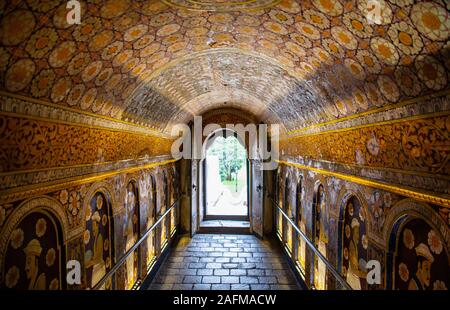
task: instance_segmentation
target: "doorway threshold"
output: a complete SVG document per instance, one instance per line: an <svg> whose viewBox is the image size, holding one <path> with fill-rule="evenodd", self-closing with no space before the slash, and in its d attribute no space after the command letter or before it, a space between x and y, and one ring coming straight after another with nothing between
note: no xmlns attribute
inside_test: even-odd
<svg viewBox="0 0 450 310"><path fill-rule="evenodd" d="M205 220L200 223L199 233L218 234L250 234L250 221L230 220Z"/></svg>

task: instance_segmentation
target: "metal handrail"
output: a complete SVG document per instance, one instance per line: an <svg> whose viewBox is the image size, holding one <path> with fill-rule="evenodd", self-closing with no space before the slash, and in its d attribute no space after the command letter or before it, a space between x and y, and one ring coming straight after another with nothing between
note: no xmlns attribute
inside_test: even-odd
<svg viewBox="0 0 450 310"><path fill-rule="evenodd" d="M144 240L146 240L149 235L165 218L172 210L177 207L177 203L181 200L178 198L172 205L169 209L166 210L160 217L142 236L117 262L101 279L93 288L93 290L98 290L125 262L130 255L137 249Z"/></svg>
<svg viewBox="0 0 450 310"><path fill-rule="evenodd" d="M350 286L335 268L320 252L309 239L300 229L289 217L284 211L272 197L270 197L270 198L277 208L301 237L306 243L311 250L319 257L338 281L345 289L352 290L351 286Z"/></svg>

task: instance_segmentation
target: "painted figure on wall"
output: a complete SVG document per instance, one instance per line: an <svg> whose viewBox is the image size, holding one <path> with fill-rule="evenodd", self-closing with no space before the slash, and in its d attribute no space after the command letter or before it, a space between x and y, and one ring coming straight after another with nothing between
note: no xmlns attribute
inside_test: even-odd
<svg viewBox="0 0 450 310"><path fill-rule="evenodd" d="M365 212L361 205L360 201L355 197L351 197L347 202L345 207L343 227L344 227L343 238L343 275L349 285L355 290L367 289L367 284L366 279L367 273L366 269L368 241L367 240L365 220Z"/></svg>
<svg viewBox="0 0 450 310"><path fill-rule="evenodd" d="M325 225L326 219L326 202L325 193L323 185L319 185L317 191L315 199L314 210L313 214L314 220L314 240L316 248L326 257L327 253L326 249L328 242L327 230ZM317 289L326 289L326 267L322 260L319 259L317 255L315 255L314 274L314 284Z"/></svg>
<svg viewBox="0 0 450 310"><path fill-rule="evenodd" d="M167 205L169 198L168 187L168 183L166 171L164 169L163 174L163 189L161 197L161 204L160 211L159 215L162 216L167 209ZM161 234L160 245L161 249L163 248L168 238L168 227L169 223L168 218L167 216L162 222L160 226L159 225Z"/></svg>
<svg viewBox="0 0 450 310"><path fill-rule="evenodd" d="M175 167L172 167L171 172L171 188L170 192L171 192L170 206L172 206L175 202L178 197L178 178L177 174L176 169ZM176 227L177 223L177 214L178 210L176 207L171 213L171 222L170 226L172 231Z"/></svg>
<svg viewBox="0 0 450 310"><path fill-rule="evenodd" d="M60 227L57 223L52 215L46 211L43 210L31 213L24 217L12 231L5 254L5 259L2 268L4 282L1 287L24 290L57 290L62 288L62 281L64 281L64 276L61 269L61 262L62 258L61 247Z"/></svg>
<svg viewBox="0 0 450 310"><path fill-rule="evenodd" d="M289 200L291 196L290 191L290 183L289 174L286 178L285 184L284 199L284 210L288 216L288 217L292 219L292 208L291 204ZM289 224L286 218L283 217L283 222L285 227L284 232L284 239L286 244L288 248L292 251L292 225Z"/></svg>
<svg viewBox="0 0 450 310"><path fill-rule="evenodd" d="M138 194L137 189L134 182L129 182L127 187L127 191L125 205L125 218L124 222L125 226L123 231L126 244L125 252L127 251L138 241L139 235L139 205ZM125 266L126 271L126 275L125 279L126 283L125 288L127 289L131 289L137 280L138 276L138 264L139 250L135 250L134 253L127 258Z"/></svg>
<svg viewBox="0 0 450 310"><path fill-rule="evenodd" d="M391 206L392 202L392 198L390 193L384 193L378 190L373 192L371 199L370 209L372 217L373 228L377 233L381 234L383 230L386 214L389 210Z"/></svg>
<svg viewBox="0 0 450 310"><path fill-rule="evenodd" d="M440 234L422 219L413 219L404 224L397 237L397 249L394 272L394 288L402 290L447 290L450 284L450 263L447 250Z"/></svg>
<svg viewBox="0 0 450 310"><path fill-rule="evenodd" d="M304 234L306 235L306 227L305 218L303 213L304 211L302 207L302 203L301 199L302 195L302 184L300 180L297 186L296 202L297 206L296 207L297 225ZM306 249L306 243L302 237L298 235L298 252L297 259L302 269L305 270Z"/></svg>
<svg viewBox="0 0 450 310"><path fill-rule="evenodd" d="M280 166L277 171L276 178L275 196L275 200L278 204L280 208L283 208L283 196L282 192L283 188L282 175L282 169ZM276 213L277 219L276 217L277 228L277 232L281 235L282 235L283 229L283 217L281 213L277 211Z"/></svg>
<svg viewBox="0 0 450 310"><path fill-rule="evenodd" d="M156 221L156 207L157 209L156 202L156 188L155 179L153 175L150 178L150 182L151 188L150 193L151 193L149 205L149 209L147 223L147 231ZM157 252L156 245L157 244L155 238L156 234L155 233L156 230L153 230L147 239L147 268L149 268L152 264Z"/></svg>
<svg viewBox="0 0 450 310"><path fill-rule="evenodd" d="M86 229L84 234L85 252L85 263L87 283L88 287L92 288L105 276L112 266L111 258L112 256L112 246L111 217L111 211L108 201L103 193L97 192L92 198L86 212ZM112 279L108 279L102 287L103 289L112 289Z"/></svg>

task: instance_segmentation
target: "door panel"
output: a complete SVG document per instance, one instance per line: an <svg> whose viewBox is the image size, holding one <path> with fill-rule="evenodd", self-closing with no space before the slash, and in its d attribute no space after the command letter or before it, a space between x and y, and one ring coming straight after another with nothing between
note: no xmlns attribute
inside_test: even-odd
<svg viewBox="0 0 450 310"><path fill-rule="evenodd" d="M251 176L250 183L251 191L250 195L251 201L251 214L250 218L252 230L257 236L262 237L263 235L263 175L262 164L260 160L250 160L251 170Z"/></svg>
<svg viewBox="0 0 450 310"><path fill-rule="evenodd" d="M199 161L194 159L192 161L192 172L191 177L192 175L191 194L191 236L195 235L197 231L198 227L198 206L199 198L198 194L199 188L198 176Z"/></svg>

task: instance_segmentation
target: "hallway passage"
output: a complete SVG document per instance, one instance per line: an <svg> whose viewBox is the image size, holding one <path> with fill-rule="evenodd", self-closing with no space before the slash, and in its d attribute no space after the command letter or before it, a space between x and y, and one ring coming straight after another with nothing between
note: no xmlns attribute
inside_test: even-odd
<svg viewBox="0 0 450 310"><path fill-rule="evenodd" d="M274 241L260 240L252 235L198 234L191 238L181 237L173 248L166 261L164 262L149 289L182 290L271 290L294 290L299 289L293 274L280 248Z"/></svg>

